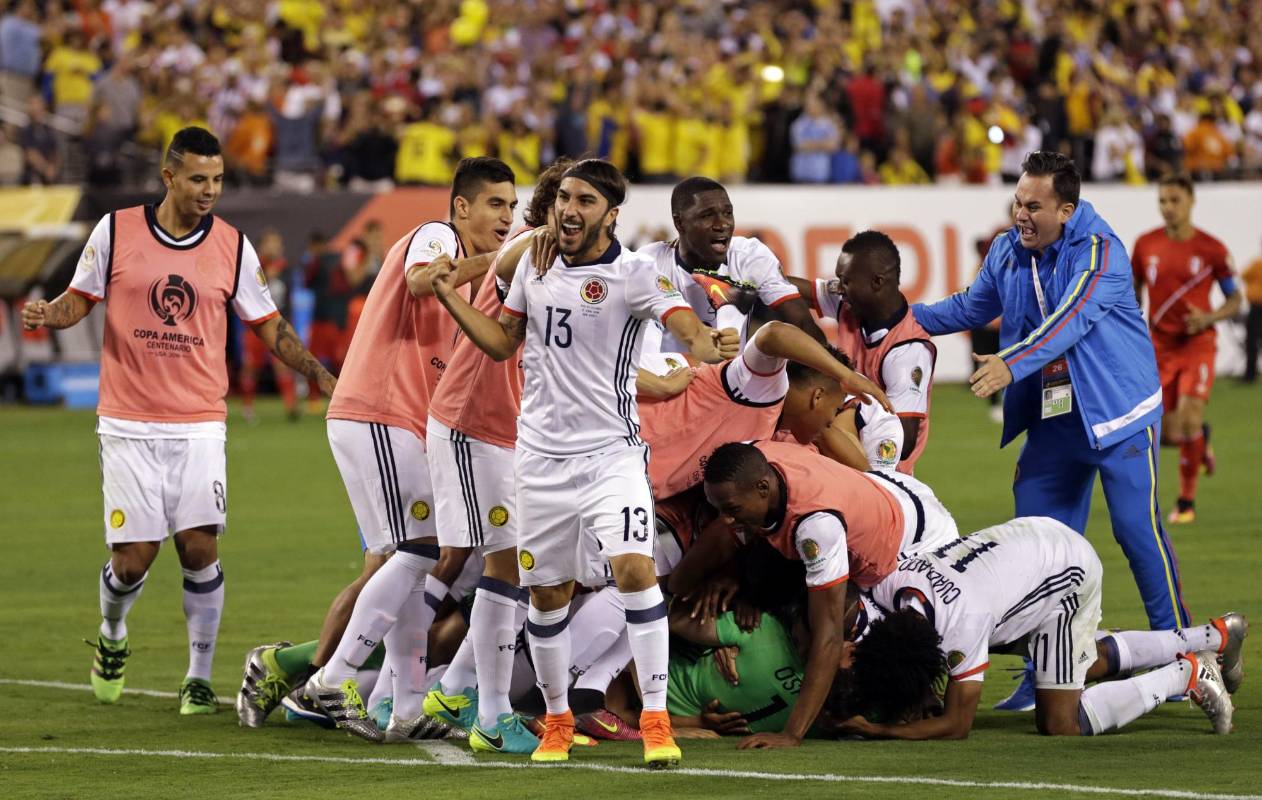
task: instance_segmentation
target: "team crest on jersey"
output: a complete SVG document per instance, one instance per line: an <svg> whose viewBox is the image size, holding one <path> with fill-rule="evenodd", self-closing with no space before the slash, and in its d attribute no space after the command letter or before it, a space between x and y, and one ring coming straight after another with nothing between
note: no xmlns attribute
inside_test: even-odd
<svg viewBox="0 0 1262 800"><path fill-rule="evenodd" d="M818 558L820 551L818 543L814 540L810 539L806 539L802 543L801 547L804 558L809 562L813 562Z"/></svg>
<svg viewBox="0 0 1262 800"><path fill-rule="evenodd" d="M965 655L963 652L956 650L951 650L947 657L947 661L949 669L954 669L960 666L965 661Z"/></svg>
<svg viewBox="0 0 1262 800"><path fill-rule="evenodd" d="M431 512L429 504L421 500L413 502L410 508L411 517L419 521L423 521L429 518Z"/></svg>
<svg viewBox="0 0 1262 800"><path fill-rule="evenodd" d="M836 278L831 278L826 283L826 293L833 295L840 295L840 281Z"/></svg>
<svg viewBox="0 0 1262 800"><path fill-rule="evenodd" d="M110 513L109 522L111 528L116 529L120 528L124 525L126 520L125 513L120 509L115 509Z"/></svg>
<svg viewBox="0 0 1262 800"><path fill-rule="evenodd" d="M911 373L911 378L914 385L919 388L923 379L923 370L919 367L914 367Z"/></svg>
<svg viewBox="0 0 1262 800"><path fill-rule="evenodd" d="M488 515L488 519L491 525L495 527L501 527L506 524L509 518L509 512L503 505L496 505L489 510Z"/></svg>
<svg viewBox="0 0 1262 800"><path fill-rule="evenodd" d="M663 293L669 294L677 291L671 280L665 276L659 275L656 279L657 288Z"/></svg>
<svg viewBox="0 0 1262 800"><path fill-rule="evenodd" d="M190 318L196 309L198 298L198 293L194 286L180 275L170 274L165 279L161 278L154 281L149 290L149 302L151 311L167 326L173 326Z"/></svg>
<svg viewBox="0 0 1262 800"><path fill-rule="evenodd" d="M267 280L264 272L261 266L256 270L255 277L256 281L260 287L267 287Z"/></svg>
<svg viewBox="0 0 1262 800"><path fill-rule="evenodd" d="M444 248L442 242L436 239L433 239L428 242L425 247L426 251L432 256L438 256L444 252Z"/></svg>
<svg viewBox="0 0 1262 800"><path fill-rule="evenodd" d="M95 268L96 252L94 246L88 243L83 250L81 261L84 267L88 272Z"/></svg>
<svg viewBox="0 0 1262 800"><path fill-rule="evenodd" d="M669 369L674 370L683 368L685 365L681 363L676 359L668 357L664 360L666 365Z"/></svg>
<svg viewBox="0 0 1262 800"><path fill-rule="evenodd" d="M580 290L580 295L583 301L593 305L601 303L608 296L608 290L606 282L602 279L597 277L593 277L585 281Z"/></svg>
<svg viewBox="0 0 1262 800"><path fill-rule="evenodd" d="M877 449L879 458L884 461L891 462L895 460L898 454L897 448L895 442L890 439L885 439L880 442Z"/></svg>
<svg viewBox="0 0 1262 800"><path fill-rule="evenodd" d="M528 571L532 570L535 565L535 557L527 550L519 550L519 563L522 569Z"/></svg>

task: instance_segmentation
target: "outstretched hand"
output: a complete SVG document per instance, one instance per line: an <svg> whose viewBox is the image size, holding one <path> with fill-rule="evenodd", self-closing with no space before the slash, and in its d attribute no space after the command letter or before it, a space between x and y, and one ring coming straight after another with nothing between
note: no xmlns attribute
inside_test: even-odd
<svg viewBox="0 0 1262 800"><path fill-rule="evenodd" d="M1002 390L1013 382L1013 377L1010 369L1004 360L995 354L980 356L973 353L973 358L979 366L969 379L973 393L980 398L986 398Z"/></svg>

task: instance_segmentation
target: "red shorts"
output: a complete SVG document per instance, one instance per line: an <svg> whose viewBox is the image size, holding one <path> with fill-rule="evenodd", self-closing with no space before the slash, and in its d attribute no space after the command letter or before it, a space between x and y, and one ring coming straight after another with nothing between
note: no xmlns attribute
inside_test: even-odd
<svg viewBox="0 0 1262 800"><path fill-rule="evenodd" d="M266 344L256 335L250 331L245 331L242 336L243 349L242 356L242 366L249 368L259 368L269 363L271 354Z"/></svg>
<svg viewBox="0 0 1262 800"><path fill-rule="evenodd" d="M346 333L334 323L325 321L315 321L311 324L309 349L312 354L324 364L335 369L339 369L345 358L347 350Z"/></svg>
<svg viewBox="0 0 1262 800"><path fill-rule="evenodd" d="M1163 397L1164 409L1167 413L1174 410L1180 397L1188 396L1208 400L1214 379L1215 344L1195 345L1176 348L1165 348L1157 347L1155 351Z"/></svg>

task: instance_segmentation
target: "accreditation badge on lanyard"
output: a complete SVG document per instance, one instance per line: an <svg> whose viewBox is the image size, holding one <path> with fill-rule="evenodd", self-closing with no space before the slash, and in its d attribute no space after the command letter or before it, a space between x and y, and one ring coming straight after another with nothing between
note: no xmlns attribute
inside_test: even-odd
<svg viewBox="0 0 1262 800"><path fill-rule="evenodd" d="M1073 399L1072 384L1066 356L1062 356L1045 365L1042 370L1041 419L1047 419L1070 413L1073 407ZM1031 255L1031 268L1035 293L1043 320L1046 320L1049 314L1042 284L1037 271L1037 259Z"/></svg>

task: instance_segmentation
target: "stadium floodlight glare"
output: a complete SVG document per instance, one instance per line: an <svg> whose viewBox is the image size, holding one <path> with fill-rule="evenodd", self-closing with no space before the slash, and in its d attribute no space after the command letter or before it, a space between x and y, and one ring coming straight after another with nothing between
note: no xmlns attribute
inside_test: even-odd
<svg viewBox="0 0 1262 800"><path fill-rule="evenodd" d="M990 142L997 145L1003 143L1004 139L1004 133L1001 127L997 125L992 125L988 130L988 138Z"/></svg>
<svg viewBox="0 0 1262 800"><path fill-rule="evenodd" d="M761 69L760 74L763 80L772 83L779 83L783 81L785 76L784 69L777 65L764 65Z"/></svg>

